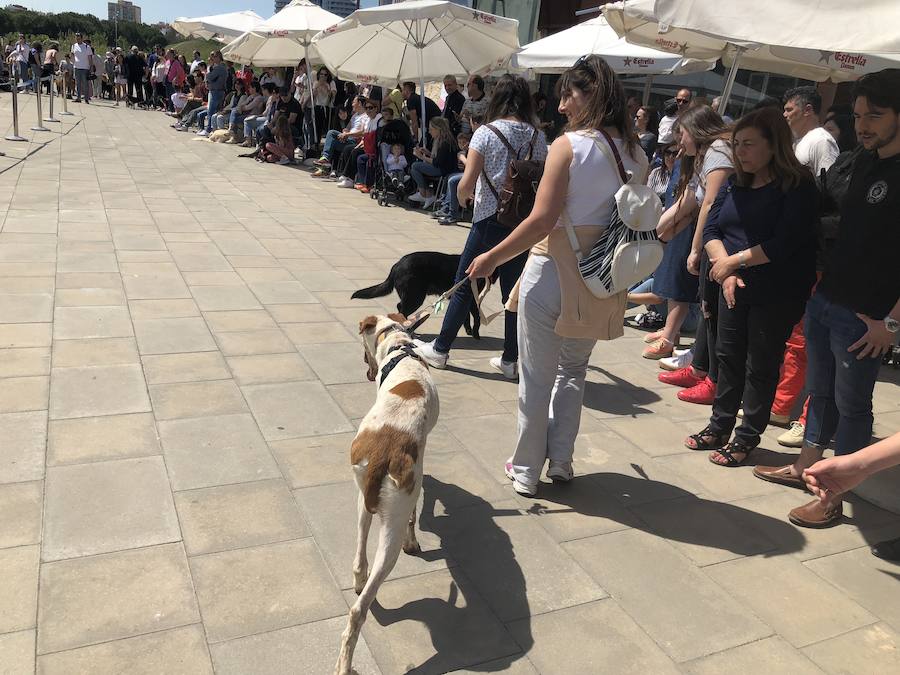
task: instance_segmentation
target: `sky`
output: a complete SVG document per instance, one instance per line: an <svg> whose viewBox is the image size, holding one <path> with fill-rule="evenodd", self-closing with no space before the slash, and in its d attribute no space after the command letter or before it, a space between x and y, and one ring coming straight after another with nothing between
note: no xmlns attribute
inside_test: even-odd
<svg viewBox="0 0 900 675"><path fill-rule="evenodd" d="M178 16L202 16L251 9L264 18L269 18L274 12L274 0L143 0L135 0L133 3L141 7L143 23L170 22ZM102 19L107 18L107 0L101 0L61 0L17 0L18 4L22 4L32 10L52 12L73 11L93 14ZM361 6L365 7L377 4L377 0L362 0Z"/></svg>

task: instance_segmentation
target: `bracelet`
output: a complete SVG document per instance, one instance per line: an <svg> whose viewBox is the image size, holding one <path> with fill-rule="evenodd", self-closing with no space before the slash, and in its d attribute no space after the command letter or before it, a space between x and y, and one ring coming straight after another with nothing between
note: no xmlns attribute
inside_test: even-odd
<svg viewBox="0 0 900 675"><path fill-rule="evenodd" d="M740 269L744 269L747 267L745 258L746 250L742 250L738 252L739 264Z"/></svg>

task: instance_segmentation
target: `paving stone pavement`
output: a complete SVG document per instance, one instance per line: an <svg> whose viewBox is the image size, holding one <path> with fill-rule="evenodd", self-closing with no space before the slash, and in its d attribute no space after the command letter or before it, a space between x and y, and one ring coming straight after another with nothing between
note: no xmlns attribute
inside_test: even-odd
<svg viewBox="0 0 900 675"><path fill-rule="evenodd" d="M236 159L239 150L172 132L164 115L91 104L46 132L32 132L34 98L22 97L22 129L34 141L0 147L0 329L0 673L330 673L352 593L355 496L347 455L354 428L375 397L367 379L355 327L362 316L392 308L393 300L350 301L350 290L381 281L400 255L417 250L460 251L467 228L439 226L418 212L380 207L363 195L310 179L304 170ZM640 359L639 332L597 347L591 360L573 484L542 484L537 500L519 498L508 487L500 469L514 442L516 388L489 370L502 328L493 323L480 341L460 337L448 370L434 373L442 400L442 418L429 439L420 519L422 555L402 556L365 625L354 661L359 674L416 672L599 673L900 673L900 568L870 556L867 544L900 533L900 517L854 499L841 526L820 532L796 529L784 518L805 496L752 478L749 468L721 469L683 448L681 438L702 426L707 410L681 403L656 377L656 364ZM885 370L875 393L880 434L900 429L898 373ZM769 429L759 462L786 459ZM9 96L0 94L0 127L10 125Z"/></svg>

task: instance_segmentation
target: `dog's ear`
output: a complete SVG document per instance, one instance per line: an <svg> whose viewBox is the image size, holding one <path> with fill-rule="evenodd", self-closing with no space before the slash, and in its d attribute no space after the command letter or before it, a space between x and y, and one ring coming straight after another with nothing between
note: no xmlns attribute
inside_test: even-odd
<svg viewBox="0 0 900 675"><path fill-rule="evenodd" d="M359 324L359 333L362 334L369 331L373 330L377 324L378 320L376 316L368 316L362 320Z"/></svg>
<svg viewBox="0 0 900 675"><path fill-rule="evenodd" d="M386 317L398 323L403 324L407 321L407 317L400 313L390 313Z"/></svg>

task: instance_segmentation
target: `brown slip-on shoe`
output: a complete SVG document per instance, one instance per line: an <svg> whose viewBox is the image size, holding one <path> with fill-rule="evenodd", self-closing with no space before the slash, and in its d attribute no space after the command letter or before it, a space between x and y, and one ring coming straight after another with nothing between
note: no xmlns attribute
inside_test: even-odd
<svg viewBox="0 0 900 675"><path fill-rule="evenodd" d="M839 498L837 503L827 507L822 504L818 499L805 505L792 509L789 513L789 520L794 524L801 527L814 528L822 528L831 526L838 523L842 517L842 502Z"/></svg>
<svg viewBox="0 0 900 675"><path fill-rule="evenodd" d="M765 466L756 466L753 471L753 475L763 480L774 483L800 489L806 489L806 485L802 478L794 477L790 472L791 465L779 466L781 467Z"/></svg>

